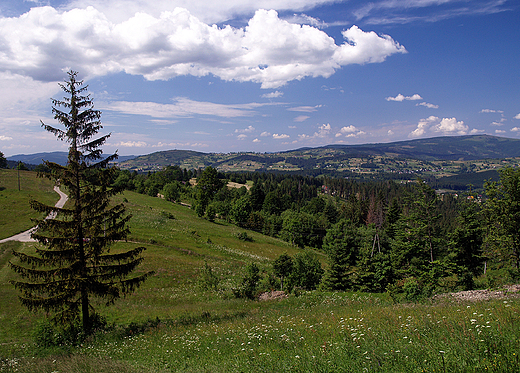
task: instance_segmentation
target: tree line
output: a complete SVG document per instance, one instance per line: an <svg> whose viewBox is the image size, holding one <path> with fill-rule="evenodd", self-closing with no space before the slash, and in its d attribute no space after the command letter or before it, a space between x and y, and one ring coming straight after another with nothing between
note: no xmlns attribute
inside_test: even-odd
<svg viewBox="0 0 520 373"><path fill-rule="evenodd" d="M419 179L412 183L400 183L393 181L357 181L343 178L319 177L261 172L224 174L211 167L188 171L171 165L162 171L141 175L120 171L116 183L129 176L127 187L152 195L161 195L172 201L188 201L199 217L211 220L224 219L243 228L280 238L298 247L320 250L326 254L328 262L319 286L332 290L359 290L373 292L389 291L393 296L410 298L430 295L435 291L468 290L501 282L517 281L519 277L520 213L520 170L511 168L500 171L500 180L486 182L483 202L474 192L456 197L450 194L439 195L425 180ZM242 188L228 188L228 181L244 183ZM196 182L190 185L189 178L196 178Z"/></svg>

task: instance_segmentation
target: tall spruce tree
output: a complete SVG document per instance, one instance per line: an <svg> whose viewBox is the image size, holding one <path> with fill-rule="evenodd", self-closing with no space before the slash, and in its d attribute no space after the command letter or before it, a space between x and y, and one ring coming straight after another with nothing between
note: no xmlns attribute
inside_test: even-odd
<svg viewBox="0 0 520 373"><path fill-rule="evenodd" d="M459 214L455 220L456 224L455 228L449 237L450 239L448 243L449 251L447 258L455 265L454 269L459 279L459 284L466 290L473 290L475 284L473 278L481 274L484 268L483 264L485 260L483 253L484 232L485 232L482 216L481 204L473 198L468 199L466 198L459 202L460 209ZM470 197L475 197L471 194Z"/></svg>
<svg viewBox="0 0 520 373"><path fill-rule="evenodd" d="M328 230L323 242L323 248L328 257L329 266L325 272L321 285L324 289L331 290L342 290L351 289L353 286L352 276L355 269L354 267L359 255L359 248L360 244L358 234L358 229L350 220L342 219Z"/></svg>
<svg viewBox="0 0 520 373"><path fill-rule="evenodd" d="M103 299L107 305L124 295L131 293L144 282L151 272L132 277L130 275L143 259L141 254L145 248L140 247L124 252L110 253L110 247L114 242L125 239L129 232L127 224L131 216L125 214L124 204L110 205L110 198L121 191L110 184L116 169L108 164L117 157L117 153L103 159L101 147L110 135L93 138L102 127L100 120L101 112L93 109L93 102L82 81L77 80L77 72L70 71L68 79L60 86L67 95L63 100L52 100L52 110L54 117L65 129L60 129L41 123L44 128L69 144L68 164L64 166L51 162L45 162L52 178L68 191L70 204L65 208L58 208L35 201L31 201L32 208L46 214L52 214L57 218L36 220L37 229L31 236L44 246L38 247L35 256L20 252L13 253L19 260L10 263L11 268L21 276L22 280L12 282L21 293L20 297L22 304L32 311L42 310L53 313L55 321L70 324L80 319L84 333L90 331L95 313L92 303L93 298Z"/></svg>
<svg viewBox="0 0 520 373"><path fill-rule="evenodd" d="M487 182L485 185L486 194L488 198L484 205L484 214L486 221L486 240L488 244L487 252L487 256L495 259L494 261L510 263L514 271L516 272L515 277L520 277L520 169L508 167L500 171L500 182Z"/></svg>
<svg viewBox="0 0 520 373"><path fill-rule="evenodd" d="M7 168L8 166L6 158L5 158L3 153L0 150L0 169Z"/></svg>

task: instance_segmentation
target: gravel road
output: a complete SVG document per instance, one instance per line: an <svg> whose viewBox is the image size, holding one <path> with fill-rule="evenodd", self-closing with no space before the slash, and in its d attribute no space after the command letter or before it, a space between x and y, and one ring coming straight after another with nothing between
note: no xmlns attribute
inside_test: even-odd
<svg viewBox="0 0 520 373"><path fill-rule="evenodd" d="M26 231L10 237L0 240L0 243L11 241L31 242L35 242L35 240L31 238L31 234L36 228L36 226ZM55 205L55 207L62 208L65 204L68 199L68 196L60 190L58 186L54 186L54 191L60 195L60 199ZM50 213L45 219L51 219L55 217L55 214Z"/></svg>

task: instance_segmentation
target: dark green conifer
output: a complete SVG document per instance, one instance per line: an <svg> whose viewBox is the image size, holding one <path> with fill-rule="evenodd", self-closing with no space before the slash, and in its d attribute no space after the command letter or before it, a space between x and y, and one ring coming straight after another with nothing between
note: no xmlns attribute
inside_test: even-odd
<svg viewBox="0 0 520 373"><path fill-rule="evenodd" d="M359 252L359 242L357 229L350 220L343 219L328 230L323 242L323 248L328 257L329 265L323 277L321 286L325 289L330 290L344 290L352 288L352 274Z"/></svg>
<svg viewBox="0 0 520 373"><path fill-rule="evenodd" d="M64 166L51 162L45 162L51 176L69 195L69 204L64 208L58 208L31 200L31 206L36 210L46 214L53 214L56 218L35 220L39 227L31 236L43 245L37 247L35 256L20 252L13 253L19 260L10 263L11 268L21 276L20 281L11 281L21 293L21 302L31 311L42 310L53 313L55 322L73 323L80 318L84 332L90 332L95 311L92 306L92 297L100 298L110 304L120 297L133 292L151 273L128 277L143 260L141 254L145 248L140 247L124 252L111 253L109 249L114 242L126 239L129 232L127 224L131 216L125 214L124 204L110 205L110 198L121 190L111 186L115 168L107 166L118 156L114 154L102 160L102 146L110 135L94 138L102 126L100 120L101 112L93 109L93 102L82 81L77 80L77 73L70 70L68 80L59 85L67 95L63 100L52 100L54 117L65 129L60 129L41 123L44 128L69 144L68 164Z"/></svg>
<svg viewBox="0 0 520 373"><path fill-rule="evenodd" d="M484 214L486 221L486 240L488 244L486 255L510 263L513 271L516 272L515 277L520 278L520 169L510 167L506 167L500 171L500 178L499 182L486 182L485 187L487 198L484 207Z"/></svg>
<svg viewBox="0 0 520 373"><path fill-rule="evenodd" d="M7 162L6 158L5 158L3 153L0 150L0 168L7 168Z"/></svg>

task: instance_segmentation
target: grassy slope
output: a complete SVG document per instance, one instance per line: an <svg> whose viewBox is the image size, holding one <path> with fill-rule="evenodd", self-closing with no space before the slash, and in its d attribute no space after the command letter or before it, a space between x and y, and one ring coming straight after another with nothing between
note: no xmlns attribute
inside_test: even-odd
<svg viewBox="0 0 520 373"><path fill-rule="evenodd" d="M278 240L250 232L254 242L239 241L235 235L240 229L222 222L212 223L198 218L190 209L155 198L127 192L116 200L127 199L128 212L132 214L130 242L116 244L112 250L126 249L140 245L146 246L145 261L139 271L155 270L156 274L131 296L107 308L97 305L102 313L119 325L159 318L163 321L158 327L123 338L108 334L64 355L39 358L29 337L40 315L32 315L20 306L14 290L6 282L14 276L6 266L11 249L29 251L34 249L34 244L7 243L0 246L0 371L39 372L63 371L72 372L94 371L99 372L242 372L247 371L279 372L290 371L350 372L370 371L393 372L452 371L478 372L488 370L503 372L518 371L518 351L520 347L520 300L514 299L468 304L440 303L410 306L394 306L386 296L340 293L313 293L277 302L256 302L233 299L230 289L239 280L243 265L253 260L265 268L268 261L286 250L291 255L297 250ZM197 274L204 261L208 262L223 280L221 292L202 292L196 285Z"/></svg>
<svg viewBox="0 0 520 373"><path fill-rule="evenodd" d="M293 254L298 250L277 239L248 231L254 242L245 242L238 239L235 234L243 230L233 225L218 221L214 223L198 218L194 212L188 208L159 199L126 191L123 197L118 195L117 199L126 198L128 211L133 215L129 225L132 233L129 238L130 243L119 243L116 247L128 249L137 245L148 247L144 254L145 260L140 270L144 271L153 270L157 273L132 297L117 302L115 306L108 309L110 319L119 322L137 321L157 317L174 319L182 315L193 311L200 312L218 309L222 313L235 312L236 307L240 308L243 302L232 300L229 288L239 281L242 266L254 261L264 265L284 252ZM221 278L226 279L222 286L229 289L210 301L196 288L196 277L205 260ZM174 219L169 219L168 214L173 215Z"/></svg>
<svg viewBox="0 0 520 373"><path fill-rule="evenodd" d="M37 177L37 173L28 171L20 171L20 192L18 189L18 174L16 170L0 169L0 239L6 238L24 231L34 226L30 218L38 218L41 216L29 207L29 200L34 199L46 204L53 204L57 202L59 198L58 194L53 191L53 183L49 179Z"/></svg>
<svg viewBox="0 0 520 373"><path fill-rule="evenodd" d="M239 281L242 266L252 261L264 264L284 252L294 254L297 250L283 241L251 232L247 234L253 238L253 242L243 242L234 235L243 230L224 222L211 222L198 218L194 212L188 208L159 199L131 192L115 197L114 202L120 202L126 198L128 212L133 216L130 222L131 235L126 243L117 243L111 250L125 250L138 246L144 246L148 249L144 253L145 260L138 271L147 271L152 270L156 272L135 295L119 301L113 306L105 309L102 305L96 305L109 320L119 323L127 323L156 317L173 319L191 312L217 309L224 314L238 312L244 303L231 298L230 287ZM7 282L15 276L7 267L7 263L11 256L12 249L28 252L34 249L35 244L29 243L8 242L0 245L0 337L0 344L18 341L29 341L31 329L36 319L20 306L13 288ZM210 301L199 294L196 284L197 273L203 265L206 260L214 269L218 275L226 279L223 285L229 289Z"/></svg>

